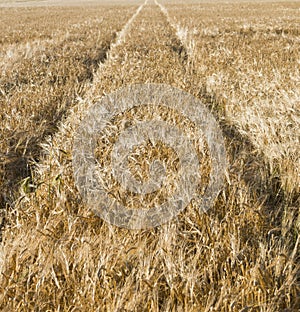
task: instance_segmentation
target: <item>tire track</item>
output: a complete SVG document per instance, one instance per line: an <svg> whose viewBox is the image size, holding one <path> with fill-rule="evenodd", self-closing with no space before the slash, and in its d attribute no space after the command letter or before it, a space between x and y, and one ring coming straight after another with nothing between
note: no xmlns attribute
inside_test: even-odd
<svg viewBox="0 0 300 312"><path fill-rule="evenodd" d="M102 308L108 311L129 310L163 310L167 307L181 308L186 310L201 309L200 302L204 303L218 284L213 284L223 279L220 271L225 271L220 264L230 263L225 273L232 277L232 283L227 287L234 287L235 278L231 272L242 274L234 266L235 261L244 261L248 267L247 257L253 259L253 254L249 255L250 241L243 245L242 253L232 253L232 237L223 237L230 225L240 233L244 231L251 237L257 238L257 233L247 224L239 226L240 215L234 212L229 219L225 219L226 210L232 203L221 203L219 215L212 219L206 215L196 216L190 215L177 226L176 222L170 225L153 231L136 233L113 228L103 224L98 218L93 218L83 205L74 185L72 163L72 141L78 124L90 106L101 97L126 84L154 82L171 84L189 91L193 89L193 76L189 77L186 62L181 56L179 47L183 45L174 35L173 30L158 7L145 2L140 10L119 34L105 61L93 77L93 84L82 101L74 106L53 137L43 144L44 159L37 165L35 173L39 184L34 195L23 194L24 198L17 204L18 213L11 228L5 232L2 254L1 281L5 292L0 298L3 306L12 310L25 304L30 308L31 302L37 307L42 304L43 309L53 309L54 304L61 303L56 298L63 298L62 308L66 307L70 310L87 305L89 310ZM216 289L215 297L222 299L222 288L219 293ZM231 193L233 200L240 194L237 184L237 194ZM11 296L19 300L11 300ZM231 133L235 139L235 133Z"/></svg>
<svg viewBox="0 0 300 312"><path fill-rule="evenodd" d="M74 107L56 134L43 145L45 159L38 164L37 172L40 185L32 195L26 195L17 205L18 212L10 229L6 231L3 247L0 255L1 271L0 277L4 291L0 296L0 307L14 311L23 306L32 309L52 310L58 306L63 309L100 310L115 311L174 310L199 311L210 309L218 310L223 303L240 310L244 307L240 304L238 296L245 293L252 297L262 279L263 285L272 285L272 273L267 266L261 270L261 261L266 259L265 248L261 248L268 230L274 224L264 224L261 206L247 194L251 181L244 185L242 179L246 180L245 171L234 181L232 177L239 174L238 169L253 166L248 173L252 177L252 170L260 170L260 161L244 137L240 139L234 128L226 136L233 156L240 155L232 165L231 180L223 200L216 208L213 215L186 215L182 220L152 231L130 232L110 227L92 216L82 204L75 188L72 176L72 137L80 120L93 102L123 85L139 82L169 83L202 96L193 84L196 73L189 75L193 68L185 70L186 62L180 56L178 43L170 26L157 6L149 5L143 7L129 25L121 42L111 50L107 59L99 68L93 79L93 85L84 99ZM257 165L250 163L252 156ZM273 268L274 262L266 262ZM289 273L288 278L293 278L293 274ZM272 239L271 244L278 243ZM213 111L215 103L211 103Z"/></svg>
<svg viewBox="0 0 300 312"><path fill-rule="evenodd" d="M43 70L41 80L45 80L44 87L39 80L35 82L36 86L31 86L32 82L28 81L26 77L20 80L21 85L11 90L8 82L2 86L8 90L2 90L1 100L5 103L11 102L11 105L1 113L0 117L13 126L17 114L10 113L13 102L20 106L20 102L17 97L21 91L23 98L35 96L31 100L40 103L41 98L45 98L43 105L37 109L29 108L32 112L28 118L34 115L35 132L30 134L30 126L23 125L22 119L18 119L18 123L11 131L9 127L2 128L1 138L3 136L2 146L2 150L0 154L0 170L1 176L0 183L1 187L0 198L0 207L13 206L15 199L15 191L20 187L19 182L24 179L22 186L25 182L24 188L28 191L32 191L32 160L39 161L41 150L40 146L47 136L52 135L57 131L57 125L66 115L69 109L76 104L90 86L92 82L94 72L100 65L106 61L113 44L124 36L124 27L119 35L113 32L108 40L104 37L101 45L92 50L91 49L77 56L77 44L81 45L81 41L77 41L77 36L69 43L70 38L66 35L50 53L48 49L43 56L43 51L37 52L41 55L36 56L37 62L41 64ZM55 63L59 62L59 58L65 62L70 62L70 58L66 58L63 53L65 46L69 47L70 43L74 50L75 48L74 60L80 69L79 77L76 68L74 72L70 72L70 82L65 73L54 72L50 72L51 77L45 76L44 72L49 72L49 64L53 63L56 70ZM81 23L75 27L82 25L93 29L95 25L90 25L85 23ZM39 70L39 66L31 66L33 71ZM30 59L22 62L22 68L27 61L31 64ZM27 70L23 68L24 74L29 75ZM57 102L54 108L53 101ZM66 53L71 54L67 49ZM107 32L112 32L109 28Z"/></svg>
<svg viewBox="0 0 300 312"><path fill-rule="evenodd" d="M141 11L148 2L148 0L144 0L146 1L140 6L139 6L137 10L133 15L128 21L124 27L119 33L117 37L117 38L116 42L112 45L112 48L115 48L125 42L125 38L128 32L130 27L133 22L137 17Z"/></svg>
<svg viewBox="0 0 300 312"><path fill-rule="evenodd" d="M95 73L92 78L85 84L85 100L81 97L77 97L75 104L68 108L68 115L65 121L60 124L59 123L62 119L62 115L56 119L56 124L55 131L47 133L48 137L43 136L39 139L32 143L39 151L35 154L40 159L33 159L25 154L17 154L14 152L4 154L0 154L0 170L5 181L8 181L9 185L5 186L4 185L0 194L0 207L5 208L0 210L0 230L4 226L7 207L14 207L15 203L15 193L17 189L16 184L23 179L21 191L21 198L28 197L27 193L35 190L34 177L39 170L39 175L42 175L43 168L48 171L48 166L44 167L42 163L44 155L47 155L52 147L52 139L56 140L54 133L57 133L57 136L66 135L65 131L69 132L68 127L73 128L79 123L81 117L85 112L89 103L88 97L93 91L93 81L97 76ZM126 23L120 31L116 33L115 39L110 43L101 55L100 63L96 62L98 66L102 71L112 59L112 55L117 51L115 51L125 40L125 38L131 25L148 1L146 0L143 4L139 6L132 16ZM54 135L53 138L48 135Z"/></svg>
<svg viewBox="0 0 300 312"><path fill-rule="evenodd" d="M197 91L193 86L189 91L204 102L216 117L222 129L225 138L227 142L227 149L231 164L230 165L231 169L227 176L229 185L234 184L239 178L246 184L249 191L249 196L263 206L270 223L275 227L278 226L278 216L275 220L272 211L274 206L278 207L278 215L282 215L285 203L290 200L290 196L285 194L282 187L282 183L278 177L273 175L271 166L267 159L264 157L247 135L241 133L237 125L227 119L224 103L220 101L214 93L209 91L205 81L200 81L200 87ZM197 76L197 70L193 60L195 49L195 43L187 28L183 28L171 18L167 9L156 0L154 0L156 4L164 15L174 31L181 44L187 53L187 60L183 65L187 68L186 72L190 77L191 83ZM292 203L296 205L297 197L292 199ZM248 166L241 165L246 163Z"/></svg>
<svg viewBox="0 0 300 312"><path fill-rule="evenodd" d="M91 102L93 98L97 101L104 94L117 89L125 84L129 84L149 81L160 83L168 83L183 87L184 73L186 67L181 65L187 58L186 50L177 37L173 35L173 30L165 20L164 16L152 0L144 9L141 13L138 19L135 20L132 25L132 30L123 44L111 54L111 58L106 67L99 70L94 81L94 85L91 94ZM158 25L154 24L149 17L151 14L153 19L158 19ZM109 90L105 87L110 84ZM178 55L181 61L178 63ZM148 32L150 26L152 31ZM122 68L121 72L119 68Z"/></svg>
<svg viewBox="0 0 300 312"><path fill-rule="evenodd" d="M155 3L160 9L165 16L168 22L174 30L175 33L177 37L180 41L182 46L186 52L187 55L190 59L191 60L193 56L195 48L195 43L194 41L189 34L189 30L188 29L183 27L179 24L174 21L170 16L166 8L156 0L154 0Z"/></svg>
<svg viewBox="0 0 300 312"><path fill-rule="evenodd" d="M117 35L115 42L112 45L110 50L108 51L107 56L107 63L111 62L117 49L121 44L125 43L125 39L132 24L137 17L145 6L148 4L148 0L145 0L143 4L139 6L135 13L132 16L127 22L123 28ZM94 86L97 82L97 77L100 75L97 73L95 73L94 78ZM99 67L100 71L102 71L104 67L108 65L106 64L101 64L103 65ZM90 90L89 94L93 94L94 90L93 86Z"/></svg>
<svg viewBox="0 0 300 312"><path fill-rule="evenodd" d="M57 125L62 119L70 108L70 106L57 113L51 119L51 129L38 131L37 135L31 138L25 137L26 141L20 144L20 139L15 130L12 135L6 134L4 137L11 140L13 139L16 143L12 145L12 150L0 154L0 167L4 181L8 183L7 187L3 187L0 198L0 206L5 207L7 203L9 206L13 205L14 198L13 194L16 189L15 185L21 180L26 178L26 184L31 185L31 166L32 158L38 160L40 152L40 147L46 136L53 135L53 133L57 131ZM84 92L90 88L90 84L93 83L95 68L105 66L106 61L110 59L110 55L124 40L129 27L133 21L147 2L146 0L136 11L121 30L115 35L115 39L111 43L104 42L100 49L98 54L92 59L87 58L84 60L84 64L88 69L88 73L83 79L82 85L80 89ZM80 99L78 96L83 96L83 93L78 89L73 99L67 99L71 106ZM20 151L16 151L15 149L17 145L24 146L24 149ZM69 38L66 37L61 41L62 49L64 40ZM49 111L45 111L45 115L49 113ZM45 128L45 124L43 124L43 128Z"/></svg>
<svg viewBox="0 0 300 312"><path fill-rule="evenodd" d="M183 77L183 68L173 48L174 44L174 38L169 38L171 30L157 7L145 1L117 36L116 40L109 52L106 61L100 65L99 69L93 78L93 84L84 97L79 103L71 108L66 119L59 125L59 129L52 138L48 138L42 145L41 160L35 167L33 181L37 184L35 192L31 194L22 193L15 209L21 213L16 216L12 215L10 219L19 224L25 222L24 226L12 226L12 230L4 231L3 245L1 258L5 260L1 271L6 273L0 276L3 280L4 286L8 283L13 283L14 279L7 279L3 276L20 273L17 267L13 273L5 271L11 258L23 251L39 254L32 265L32 271L36 278L31 284L33 288L36 280L39 284L39 289L53 287L53 285L44 286L52 279L45 278L40 275L48 276L48 268L52 268L52 263L41 272L39 263L45 256L50 257L46 249L39 249L39 244L50 246L54 243L53 237L48 237L46 233L51 228L60 235L61 231L55 231L58 217L61 223L75 222L75 227L81 231L82 225L76 223L85 220L79 216L89 216L90 212L84 207L74 185L71 154L73 137L77 126L89 107L94 101L123 84L148 81L169 83L175 85L181 85ZM98 246L90 252L96 252L102 244L114 244L110 239L103 240L99 234L101 228L98 217L96 222L88 222L85 236L89 234ZM72 241L82 234L68 233L63 234L67 240L59 240L62 249L67 248L66 254L70 254L70 245L64 245L68 241ZM97 268L88 261L85 265L92 274L92 279L97 278ZM73 287L68 278L64 281L59 281L63 292ZM79 250L82 246L73 250L72 255L81 262L80 258L83 253ZM11 245L15 242L22 242L18 248L12 250ZM70 267L70 271L77 270L79 262ZM32 246L35 251L27 249L23 250L23 246ZM63 232L74 229L71 223ZM26 276L22 275L20 283L25 282ZM22 267L29 258L24 256L25 262L21 263ZM53 290L53 295L57 296L57 289ZM154 20L157 17L159 22L157 26ZM130 241L126 241L126 248L130 245ZM78 280L87 281L80 276ZM162 296L158 301L165 301ZM115 305L110 310L117 310ZM91 288L86 285L79 285L83 287ZM153 28L154 33L148 31ZM78 270L76 276L82 271ZM77 291L75 296L80 296ZM26 211L26 217L22 214ZM39 243L35 242L38 237ZM52 298L48 298L51 303Z"/></svg>

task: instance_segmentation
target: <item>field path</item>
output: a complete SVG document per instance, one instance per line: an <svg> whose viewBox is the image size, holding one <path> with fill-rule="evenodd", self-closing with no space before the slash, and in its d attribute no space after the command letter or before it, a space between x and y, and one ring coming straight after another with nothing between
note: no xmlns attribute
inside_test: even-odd
<svg viewBox="0 0 300 312"><path fill-rule="evenodd" d="M93 90L90 95L96 98L103 94L116 89L123 85L135 83L139 83L153 82L174 84L184 86L179 82L184 80L185 71L181 61L185 56L186 52L180 41L176 36L173 29L158 6L153 1L149 1L140 11L138 16L134 20L126 29L126 34L122 40L122 44L118 45L114 50L110 52L110 58L105 67L100 67L95 76Z"/></svg>
<svg viewBox="0 0 300 312"><path fill-rule="evenodd" d="M94 255L94 250L106 250L112 243L109 239L103 240L98 230L106 232L109 225L104 223L94 233L93 222L89 225L87 230L92 237L93 243L87 259L80 246L76 244L78 232L73 229L80 229L81 215L90 218L90 213L82 203L74 185L71 158L73 137L79 122L91 105L105 94L109 93L126 84L154 82L159 83L167 83L184 88L186 82L184 78L186 69L182 62L185 57L185 52L180 42L176 37L172 28L158 6L146 1L138 9L119 34L109 53L105 62L101 64L93 79L93 83L83 99L76 105L70 108L68 116L64 122L60 125L57 133L43 143L43 149L40 161L36 166L34 177L34 184L39 185L33 195L24 193L21 200L17 204L15 208L19 213L16 221L19 225L25 222L23 226L14 227L3 233L3 244L1 248L1 271L6 273L2 276L6 291L1 296L2 307L7 306L10 295L9 291L11 281L3 277L8 275L8 265L13 257L20 253L24 254L14 270L14 275L21 275L13 279L21 283L27 284L27 278L19 267L26 267L26 262L33 254L37 254L36 260L31 265L31 273L36 277L30 283L30 289L42 289L52 282L53 271L51 265L43 266L50 261L58 261L62 254L58 252L52 253L48 248L53 249L57 241L55 237L40 235L51 229L59 235L63 235L66 239L61 240L59 250L68 257L67 262L75 262L72 270L77 276L81 270L76 273L78 265L82 264L88 270L83 274L90 277L81 279L80 288L86 287L92 291L87 295L78 293L73 287L77 287L75 283L70 280L72 274L58 282L59 288L49 294L48 302L52 302L50 296L58 297L69 292L78 294L78 300L89 301L96 304L100 299L109 296L106 289L101 296L98 292L97 301L94 296L96 289L97 272L103 264L117 258L108 254L95 266L95 261L90 261L95 255L98 262L98 252ZM124 303L111 301L108 310L114 311L122 308ZM40 300L44 302L42 293L32 292L35 298L33 302L38 305ZM57 218L66 225L62 232L54 229L57 225ZM134 310L137 304L143 306L144 302L132 301L135 306L128 307L129 310ZM21 306L21 302L11 301L12 310L16 310L16 305ZM128 248L129 241L118 248ZM77 245L70 255L70 245ZM10 248L11 244L17 244L19 248ZM36 236L41 239L37 245ZM26 217L22 216L22 211L26 212ZM97 225L102 221L96 218ZM52 255L49 259L49 251ZM40 248L41 244L46 247Z"/></svg>
<svg viewBox="0 0 300 312"><path fill-rule="evenodd" d="M265 160L253 146L246 136L242 136L233 125L228 123L222 105L212 93L208 94L205 81L194 66L194 46L186 30L173 22L165 8L158 1L146 0L134 12L110 44L103 62L99 63L92 77L84 85L85 91L68 110L66 116L50 136L43 140L40 158L33 173L34 190L30 192L22 191L14 209L8 212L9 224L5 229L0 247L0 310L7 311L53 311L182 311L243 311L248 308L279 311L297 304L297 249L300 241L293 231L293 240L285 241L289 236L281 233L287 228L288 224L278 230L281 210L284 198L276 181L269 173ZM219 121L223 131L230 164L225 188L218 197L213 208L206 213L202 213L191 203L176 219L151 230L131 231L113 226L99 218L85 206L74 181L73 155L74 139L79 125L91 107L105 96L125 86L139 83L163 83L182 89L200 98L208 106ZM113 145L116 137L108 133L101 143ZM119 120L126 115L121 114L109 126L117 128ZM127 127L126 117L123 129Z"/></svg>

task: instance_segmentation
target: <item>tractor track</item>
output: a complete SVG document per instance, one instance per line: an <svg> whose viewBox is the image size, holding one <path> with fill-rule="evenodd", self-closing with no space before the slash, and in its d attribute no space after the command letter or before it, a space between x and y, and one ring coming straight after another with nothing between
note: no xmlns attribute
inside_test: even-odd
<svg viewBox="0 0 300 312"><path fill-rule="evenodd" d="M268 217L269 223L275 227L279 226L278 220L281 220L284 213L284 208L287 201L291 201L291 205L296 205L299 200L297 194L291 199L289 194L285 194L282 187L282 182L279 177L272 175L272 169L268 161L255 146L249 137L241 133L237 126L227 120L224 105L213 92L208 92L206 82L201 82L197 91L192 87L189 91L203 102L210 110L218 121L226 141L228 156L230 160L230 166L227 178L229 184L237 182L236 178L243 180L249 191L250 195L254 200L258 200L264 207L264 211ZM195 69L193 57L194 50L193 37L188 35L189 30L183 28L173 20L164 6L155 0L155 4L158 6L175 33L177 45L172 49L178 53L178 57L184 67L186 68L185 73L192 76L190 80L192 86L193 77L197 77L197 70ZM274 217L273 206L277 206L276 217ZM184 51L184 57L182 57L182 51ZM264 176L260 172L265 172ZM244 167L242 164L248 164ZM260 187L265 184L264 188Z"/></svg>
<svg viewBox="0 0 300 312"><path fill-rule="evenodd" d="M145 1L117 35L114 42L110 44L105 61L99 64L82 98L69 109L68 113L52 136L43 141L40 161L34 166L34 190L31 194L21 193L10 216L11 225L3 232L3 241L0 252L0 280L4 290L0 295L0 308L17 311L24 306L29 310L52 310L57 307L62 310L151 311L168 311L172 310L201 311L227 309L244 310L259 307L265 308L269 300L275 304L279 301L276 292L291 296L286 299L295 302L297 287L292 284L296 276L296 254L299 237L292 252L288 252L284 240L289 237L281 234L280 222L284 199L278 178L270 176L267 162L255 148L246 135L241 135L236 126L228 122L224 105L214 93L209 91L206 84L194 68L193 50L182 30L173 23L167 11L155 1ZM125 86L137 84L162 83L180 88L201 99L218 120L226 141L229 164L226 186L209 213L198 213L196 207L189 207L175 220L160 227L148 230L135 231L114 227L94 215L84 204L75 184L72 160L74 150L74 140L78 127L85 118L89 109L105 96ZM104 138L103 144L110 144L110 138ZM108 125L117 128L117 120ZM278 206L278 210L272 212L273 205ZM274 285L273 274L278 277ZM125 119L124 129L128 126Z"/></svg>
<svg viewBox="0 0 300 312"><path fill-rule="evenodd" d="M2 128L1 140L2 150L0 154L0 168L1 178L0 183L1 187L0 198L1 215L5 215L7 208L13 206L16 199L15 193L20 187L23 179L26 184L26 190L30 191L32 187L27 187L32 181L32 170L40 159L41 147L46 137L54 135L58 128L59 123L68 115L69 111L83 96L93 81L95 71L106 62L111 48L119 43L129 22L118 31L109 31L106 35L98 34L98 22L103 23L103 19L95 19L90 23L73 24L71 28L81 29L81 25L86 32L93 28L95 42L100 41L97 47L82 45L84 38L77 34L73 35L69 33L58 42L54 40L46 41L47 47L40 46L30 46L30 53L21 62L21 57L15 59L15 63L12 68L12 72L8 74L10 63L3 69L5 73L1 80L1 91L0 100L3 104L8 103L13 107L13 102L20 103L17 96L32 98L31 102L38 102L55 91L61 89L61 94L49 96L44 102L43 106L36 111L34 104L30 115L35 115L33 119L35 130L26 129L21 123L14 129ZM68 70L68 67L76 65L80 70L75 69L74 75L71 71L69 78L66 74L60 72L64 67L59 65L62 61L66 64L64 70ZM5 120L8 116L13 124L14 113L10 115L9 111L3 111L0 116ZM38 73L34 81L28 75L29 69ZM50 78L45 76L45 72L52 74ZM83 48L87 50L81 53L77 50ZM13 83L13 80L17 80L18 84ZM27 62L29 67L25 69Z"/></svg>

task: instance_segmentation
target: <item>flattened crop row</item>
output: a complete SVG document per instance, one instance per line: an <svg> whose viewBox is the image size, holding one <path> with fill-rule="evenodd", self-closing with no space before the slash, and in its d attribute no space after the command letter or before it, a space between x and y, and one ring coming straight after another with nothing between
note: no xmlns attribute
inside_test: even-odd
<svg viewBox="0 0 300 312"><path fill-rule="evenodd" d="M1 126L0 130L1 168L1 206L8 200L16 184L20 179L28 176L28 158L39 158L40 144L45 136L51 134L56 130L57 124L71 107L83 96L86 84L91 82L93 75L99 64L105 60L107 52L110 48L111 43L115 38L116 32L120 30L134 9L130 7L117 8L113 10L108 8L98 9L98 15L102 18L102 22L92 21L86 15L87 23L79 28L70 31L68 36L58 37L55 41L48 44L42 50L38 51L28 58L19 60L6 70L1 78L0 97L1 109L0 114ZM120 15L119 19L114 18L116 14Z"/></svg>
<svg viewBox="0 0 300 312"><path fill-rule="evenodd" d="M184 86L184 68L179 50L180 44L171 27L158 7L150 4L145 6L129 27L124 42L111 51L109 59L99 69L95 75L91 90L87 91L88 97L85 102L78 105L75 112L71 113L50 142L44 147L48 155L38 166L39 178L39 185L34 193L26 195L27 200L20 200L19 212L26 211L27 217L17 217L17 222L26 223L14 231L6 231L3 239L7 247L12 236L15 243L22 237L23 244L19 249L12 252L4 247L5 266L10 263L11 257L23 250L25 245L30 246L30 252L35 258L24 256L13 270L15 278L21 287L15 287L12 280L6 280L5 285L6 292L2 298L3 305L10 305L13 310L22 305L26 297L30 308L34 305L46 309L51 305L60 306L64 309L79 306L89 307L88 310L95 310L100 306L109 311L123 309L126 301L126 309L131 310L137 309L141 311L161 307L168 298L169 290L163 271L163 260L161 256L152 258L152 249L145 250L145 254L140 261L135 257L130 260L124 258L125 251L135 246L142 237L125 233L123 244L113 242L114 238L122 237L122 230L115 229L113 236L107 237L107 225L103 224L99 218L94 218L80 200L74 185L71 162L72 142L79 116L85 114L87 107L91 102L123 85L141 82L167 83L179 86ZM125 286L127 276L123 275L124 263L128 260L133 263L140 274L144 271L151 279L158 280L153 301L146 282L140 284L140 292L148 295L145 297L132 295L131 287L124 292L124 301L113 300L120 289ZM20 266L25 268L27 261L31 262L30 268L32 277L28 290L23 289L29 280L28 271L20 270ZM46 236L38 234L39 242L34 245L32 240L38 231L47 232L52 230L55 235ZM9 297L25 292L25 297L19 297L20 301L9 301ZM160 238L149 237L149 244L154 246L164 235ZM44 270L40 270L40 265L47 257L48 265ZM84 247L85 241L77 238L84 234L90 243ZM157 268L152 279L151 268L146 265L149 260L149 265ZM63 253L66 257L68 270L61 261ZM135 279L132 270L128 276L130 284ZM49 248L58 243L53 254L49 255ZM55 265L55 279L59 288L54 284L52 269ZM116 280L120 271L120 279ZM80 287L84 292L77 291ZM32 289L37 289L34 295ZM24 228L31 229L30 233ZM163 273L160 280L159 273ZM110 252L104 251L110 248Z"/></svg>
<svg viewBox="0 0 300 312"><path fill-rule="evenodd" d="M215 103L222 108L223 103L214 86L215 63L210 64L214 57L221 61L214 51L208 49L203 39L197 47L198 56L192 59L159 8L149 1L128 27L124 40L110 51L109 57L94 76L91 88L85 93L84 98L70 113L50 140L43 145L43 150L46 154L36 167L35 190L29 194L23 193L16 206L16 213L10 213L10 224L3 233L3 243L0 255L1 281L4 290L0 295L0 307L18 311L22 309L47 311L52 309L92 311L102 310L107 311L242 311L246 309L280 311L296 308L298 287L295 282L297 271L297 244L295 231L290 228L294 215L286 216L283 228L277 220L269 218L270 212L264 204L264 191L268 187L264 174L263 161L256 148L233 127L225 134L230 163L227 182L214 207L207 213L198 213L199 207L191 205L175 220L151 230L131 231L110 226L97 217L84 205L74 184L72 162L73 138L78 124L91 105L103 96L127 84L152 82L172 84L196 95L203 87L207 88L206 93L215 96ZM219 8L219 2L213 6ZM213 45L213 40L206 44Z"/></svg>
<svg viewBox="0 0 300 312"><path fill-rule="evenodd" d="M271 9L268 3L253 4L223 3L217 6L213 4L196 5L192 3L179 11L178 5L167 5L171 18L186 31L188 38L194 49L192 61L196 72L195 83L201 85L213 97L223 104L217 108L222 112L223 116L235 123L243 134L248 136L253 143L270 163L272 174L276 175L279 173L283 189L292 196L296 196L299 192L300 178L299 171L300 163L299 142L300 132L299 128L300 112L299 106L300 88L299 53L300 46L299 35L294 29L300 28L300 23L298 15L299 5L293 2L288 2L273 4Z"/></svg>

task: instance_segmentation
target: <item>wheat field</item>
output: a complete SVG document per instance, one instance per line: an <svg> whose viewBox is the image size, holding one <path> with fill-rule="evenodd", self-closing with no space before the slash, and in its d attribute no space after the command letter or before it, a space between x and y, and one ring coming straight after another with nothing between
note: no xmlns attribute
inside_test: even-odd
<svg viewBox="0 0 300 312"><path fill-rule="evenodd" d="M70 1L24 1L0 0L0 7L0 220L1 224L0 261L0 311L7 311L287 311L300 311L300 256L299 251L300 213L300 1L250 1L160 0ZM126 86L149 83L169 85L189 93L202 102L216 120L224 139L227 163L223 186L209 211L202 211L194 200L172 220L151 229L132 230L117 227L102 220L86 205L74 180L73 149L77 129L89 110L105 96ZM177 124L187 133L194 131L194 124L184 121L174 113L151 107L118 115L105 131L106 137L99 137L95 154L100 164L107 161L105 177L110 194L135 208L136 199L143 206L151 206L155 200L161 202L172 193L178 165L176 153L167 146L146 144L134 151L132 170L141 181L147 179L148 163L156 158L166 161L168 178L159 195L139 198L123 190L110 177L111 168L109 162L112 146L126 124L158 114ZM194 150L203 158L201 184L206 185L212 164L204 142L202 151L197 145Z"/></svg>

